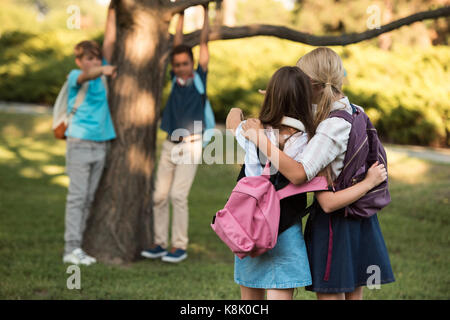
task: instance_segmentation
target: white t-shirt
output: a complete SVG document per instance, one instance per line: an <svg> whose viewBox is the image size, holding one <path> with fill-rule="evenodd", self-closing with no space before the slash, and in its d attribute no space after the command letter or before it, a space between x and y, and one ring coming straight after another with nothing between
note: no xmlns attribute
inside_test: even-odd
<svg viewBox="0 0 450 320"><path fill-rule="evenodd" d="M247 121L242 121L237 128L235 133L236 139L240 146L244 149L245 153L244 163L245 165L245 172L246 176L257 176L262 175L263 169L258 158L256 145L242 135L242 125ZM286 141L283 152L293 159L298 161L308 142L307 134L303 132L297 132ZM277 136L273 128L268 127L264 130L266 135L274 145L278 146L278 141Z"/></svg>

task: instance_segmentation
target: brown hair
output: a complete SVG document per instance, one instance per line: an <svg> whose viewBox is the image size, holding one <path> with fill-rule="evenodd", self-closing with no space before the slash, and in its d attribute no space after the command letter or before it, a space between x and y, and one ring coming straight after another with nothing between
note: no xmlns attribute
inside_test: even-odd
<svg viewBox="0 0 450 320"><path fill-rule="evenodd" d="M90 40L80 41L74 48L74 53L76 58L81 59L83 56L87 54L91 54L98 58L98 59L102 60L102 52L100 47L98 43L94 41Z"/></svg>
<svg viewBox="0 0 450 320"><path fill-rule="evenodd" d="M259 120L265 125L269 125L275 128L280 128L283 116L291 117L300 120L304 125L309 139L311 139L315 132L314 119L311 102L312 96L312 88L308 76L298 68L287 66L279 69L275 72L270 80L266 90L265 97L259 116Z"/></svg>
<svg viewBox="0 0 450 320"><path fill-rule="evenodd" d="M171 52L170 57L171 62L173 62L173 60L174 56L183 53L187 53L193 63L194 59L192 49L191 47L183 44L182 44L180 45L175 46Z"/></svg>

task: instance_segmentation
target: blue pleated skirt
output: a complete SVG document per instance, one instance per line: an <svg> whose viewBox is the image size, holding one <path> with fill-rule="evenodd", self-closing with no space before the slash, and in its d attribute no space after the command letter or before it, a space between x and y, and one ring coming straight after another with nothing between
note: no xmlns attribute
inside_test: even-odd
<svg viewBox="0 0 450 320"><path fill-rule="evenodd" d="M361 286L383 284L395 281L388 254L376 214L369 218L355 218L345 217L343 210L328 214L323 211L316 201L307 220L305 231L305 238L312 277L312 285L305 288L311 291L323 293L334 293L353 292L356 288ZM330 244L330 232L332 236Z"/></svg>
<svg viewBox="0 0 450 320"><path fill-rule="evenodd" d="M235 256L234 281L241 285L252 288L262 288L266 289L277 288L277 289L303 287L311 284L312 282L305 243L303 238L301 221L290 227L279 235L276 246L262 255L253 258L248 256L242 259Z"/></svg>

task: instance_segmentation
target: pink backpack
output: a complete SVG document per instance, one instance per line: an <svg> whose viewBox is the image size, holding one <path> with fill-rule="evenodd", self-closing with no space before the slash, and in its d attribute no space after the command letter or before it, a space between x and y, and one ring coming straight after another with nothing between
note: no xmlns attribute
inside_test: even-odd
<svg viewBox="0 0 450 320"><path fill-rule="evenodd" d="M269 162L266 163L262 176L255 176L245 177L239 180L232 192L224 208L218 211L214 217L211 227L228 247L241 259L248 255L255 257L260 255L276 246L280 216L280 200L293 195L313 191L328 190L327 185L326 177L317 177L307 183L300 185L289 184L281 190L276 191L274 185L270 182L269 167Z"/></svg>

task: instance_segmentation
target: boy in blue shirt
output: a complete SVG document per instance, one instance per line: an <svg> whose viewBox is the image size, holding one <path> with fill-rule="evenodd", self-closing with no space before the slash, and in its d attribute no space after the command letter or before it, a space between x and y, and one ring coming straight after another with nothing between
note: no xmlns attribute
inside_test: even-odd
<svg viewBox="0 0 450 320"><path fill-rule="evenodd" d="M105 64L100 47L95 41L82 41L75 46L75 62L80 69L72 70L68 76L68 114L72 111L77 96L82 86L86 93L82 102L71 117L65 134L67 138L66 167L70 181L68 191L65 216L65 244L63 260L64 263L89 265L96 262L96 259L86 254L81 248L83 233L96 190L102 174L105 162L108 142L116 137L116 135L108 106L106 82L103 76L114 76L116 67Z"/></svg>
<svg viewBox="0 0 450 320"><path fill-rule="evenodd" d="M172 89L162 117L161 128L168 133L167 138L163 143L161 155L158 166L153 197L154 239L154 245L149 249L142 251L141 255L147 258L157 258L162 257L162 261L176 263L187 258L188 232L188 195L194 179L197 167L202 155L202 136L206 96L199 93L194 82L195 72L200 79L206 92L206 81L209 58L208 43L208 6L204 4L204 23L200 38L200 47L198 67L194 73L194 60L191 48L183 44L183 29L184 13L180 13L174 40L174 48L171 54L171 62L173 70L171 71ZM173 209L172 226L171 250L168 252L169 216L169 198ZM201 121L202 125L194 125L194 121ZM177 156L180 152L184 157Z"/></svg>

